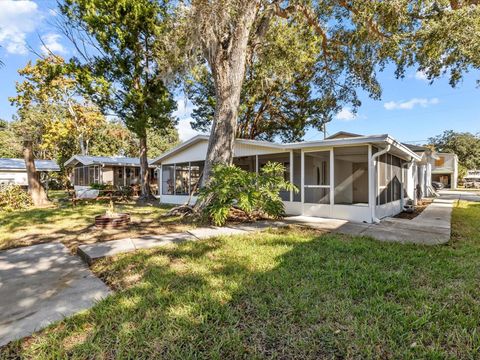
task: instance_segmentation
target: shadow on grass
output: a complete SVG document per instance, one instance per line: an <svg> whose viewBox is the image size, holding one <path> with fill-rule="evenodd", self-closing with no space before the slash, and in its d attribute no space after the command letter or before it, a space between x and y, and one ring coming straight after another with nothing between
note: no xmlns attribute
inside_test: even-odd
<svg viewBox="0 0 480 360"><path fill-rule="evenodd" d="M85 358L299 358L476 358L480 343L477 320L480 316L480 299L478 295L478 281L480 277L479 222L468 222L469 228L457 229L456 249L450 246L432 247L386 243L337 235L321 235L306 231L282 231L238 237L214 239L120 256L114 261L106 260L95 265L93 270L119 291L89 311L66 320L23 342L15 342L3 350L5 355L43 358L62 357ZM456 209L456 216L480 216L480 206ZM476 238L465 238L463 234L477 233Z"/></svg>
<svg viewBox="0 0 480 360"><path fill-rule="evenodd" d="M169 232L183 231L185 227L195 225L189 220L183 220L177 217L163 217L170 207L157 204L140 204L129 202L127 203L115 203L115 210L121 212L129 212L132 216L132 222L127 227L120 229L98 229L93 225L95 216L103 213L109 208L107 203L84 204L73 207L69 204L65 206L54 206L47 208L40 208L8 213L0 213L0 229L2 233L0 237L0 249L4 249L56 241L60 241L73 251L82 243L88 243L113 240L127 237L162 234Z"/></svg>

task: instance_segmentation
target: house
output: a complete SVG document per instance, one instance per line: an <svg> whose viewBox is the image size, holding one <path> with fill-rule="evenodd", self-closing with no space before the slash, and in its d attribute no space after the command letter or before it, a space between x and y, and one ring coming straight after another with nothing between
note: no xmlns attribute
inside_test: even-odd
<svg viewBox="0 0 480 360"><path fill-rule="evenodd" d="M24 159L10 158L0 158L0 184L13 184L21 186L28 186L27 173ZM60 171L60 168L56 162L52 160L34 160L36 169L40 174L41 179L46 179L49 173L56 172Z"/></svg>
<svg viewBox="0 0 480 360"><path fill-rule="evenodd" d="M432 173L431 175L432 181L443 183L445 187L453 189L457 189L458 177L458 158L456 154L450 153L436 153L438 159L432 160Z"/></svg>
<svg viewBox="0 0 480 360"><path fill-rule="evenodd" d="M415 186L415 191L420 190L420 197L427 197L431 196L435 193L435 189L432 186L432 167L435 161L439 159L438 154L429 147L407 144L403 144L423 158L414 164L414 173L416 173ZM419 196L417 195L414 201Z"/></svg>
<svg viewBox="0 0 480 360"><path fill-rule="evenodd" d="M248 171L257 172L269 161L281 162L286 168L285 177L298 187L299 193L285 191L280 194L284 202L286 214L326 217L371 223L387 216L392 216L402 211L406 197L415 199L415 189L418 183L418 170L425 160L422 154L411 149L387 134L365 136L342 132L323 140L281 144L264 141L236 139L234 151L234 164ZM196 201L196 193L204 165L208 143L208 136L198 135L172 149L153 160L152 164L160 167L159 184L161 203L182 204Z"/></svg>
<svg viewBox="0 0 480 360"><path fill-rule="evenodd" d="M119 186L128 186L140 184L140 158L122 157L85 156L79 155L75 155L65 162L65 168L71 173L70 180L75 189L87 188L94 184L101 184ZM156 187L157 181L157 176L154 166L150 166L150 179L152 184Z"/></svg>

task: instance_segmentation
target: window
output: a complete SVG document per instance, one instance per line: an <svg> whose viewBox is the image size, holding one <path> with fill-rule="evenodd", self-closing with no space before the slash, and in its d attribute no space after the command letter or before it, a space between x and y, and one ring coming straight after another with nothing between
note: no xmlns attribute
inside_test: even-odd
<svg viewBox="0 0 480 360"><path fill-rule="evenodd" d="M308 152L304 154L304 203L326 204L330 204L330 151L318 151L316 152Z"/></svg>
<svg viewBox="0 0 480 360"><path fill-rule="evenodd" d="M435 167L443 167L445 163L445 158L443 157L439 157L439 159L435 160Z"/></svg>

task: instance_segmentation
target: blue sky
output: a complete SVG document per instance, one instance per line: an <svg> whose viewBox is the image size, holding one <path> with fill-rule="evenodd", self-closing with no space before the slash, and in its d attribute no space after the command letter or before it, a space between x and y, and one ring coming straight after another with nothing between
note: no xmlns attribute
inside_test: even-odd
<svg viewBox="0 0 480 360"><path fill-rule="evenodd" d="M478 72L467 74L463 82L453 89L448 85L448 79L438 79L432 86L427 82L422 74L411 69L403 80L395 79L392 66L378 76L383 89L382 99L378 101L371 100L365 94L361 94L362 105L355 117L348 107L343 109L327 127L329 135L341 130L363 134L374 134L387 133L402 141L422 143L430 137L439 134L445 130L466 131L474 133L480 132L480 108L478 103L480 91L476 86L476 81L480 76ZM28 60L35 60L37 56L29 50L30 46L38 53L42 52L41 38L51 51L67 58L73 55L73 49L52 24L55 22L55 1L48 0L40 1L24 1L0 0L0 58L5 64L0 70L0 118L10 120L15 111L8 101L8 97L15 95L15 82L19 80L17 70L25 66ZM196 134L189 126L192 105L179 96L177 115L180 119L179 126L180 137L184 140ZM314 130L309 130L305 136L306 140L319 139L323 136Z"/></svg>

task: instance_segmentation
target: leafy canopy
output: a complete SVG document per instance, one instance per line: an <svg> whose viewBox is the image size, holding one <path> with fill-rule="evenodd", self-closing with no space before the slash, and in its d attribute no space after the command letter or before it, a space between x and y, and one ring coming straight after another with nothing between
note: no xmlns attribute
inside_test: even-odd
<svg viewBox="0 0 480 360"><path fill-rule="evenodd" d="M81 53L81 58L73 59L72 63L85 90L98 105L106 112L112 112L124 122L130 130L140 137L145 137L147 128L164 129L175 122L172 113L176 108L176 103L163 80L164 68L156 60L156 54L162 51L162 41L168 28L168 2L160 2L153 0L66 0L60 8L66 19L64 30Z"/></svg>

